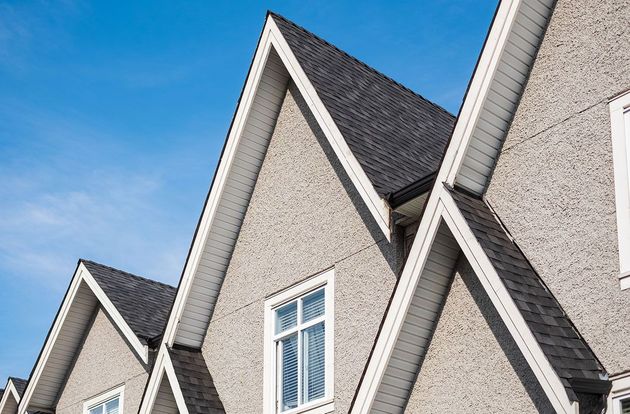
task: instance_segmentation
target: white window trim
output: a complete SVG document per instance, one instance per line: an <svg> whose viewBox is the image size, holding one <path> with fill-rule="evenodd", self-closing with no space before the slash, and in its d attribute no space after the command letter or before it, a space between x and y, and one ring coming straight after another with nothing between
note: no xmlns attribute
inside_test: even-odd
<svg viewBox="0 0 630 414"><path fill-rule="evenodd" d="M630 374L624 374L621 376L611 377L612 383L612 387L608 397L608 406L607 413L614 414L621 414L621 403L623 400L630 399Z"/></svg>
<svg viewBox="0 0 630 414"><path fill-rule="evenodd" d="M630 151L630 146L628 142L630 135L629 126L625 124L624 113L630 110L630 90L623 94L613 99L609 104L611 120L614 172L616 200L616 212L618 232L619 261L620 265L619 277L621 289L630 289Z"/></svg>
<svg viewBox="0 0 630 414"><path fill-rule="evenodd" d="M119 399L119 414L124 414L124 385L122 385L117 387L93 397L83 403L83 414L87 414L89 409L95 406L103 403L116 397L120 398Z"/></svg>
<svg viewBox="0 0 630 414"><path fill-rule="evenodd" d="M276 384L277 372L274 339L274 310L285 303L291 301L323 286L325 287L325 319L326 323L325 344L325 364L326 376L325 382L326 396L319 400L299 406L294 409L283 412L282 414L295 414L307 412L311 414L324 414L334 411L334 269L330 269L270 297L265 301L264 350L264 414L277 414L276 399Z"/></svg>

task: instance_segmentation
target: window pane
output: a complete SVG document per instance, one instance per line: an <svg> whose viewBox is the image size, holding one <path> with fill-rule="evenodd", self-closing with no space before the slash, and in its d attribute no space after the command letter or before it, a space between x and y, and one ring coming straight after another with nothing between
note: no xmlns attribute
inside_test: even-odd
<svg viewBox="0 0 630 414"><path fill-rule="evenodd" d="M318 399L325 396L325 330L324 321L303 331L303 367L302 394L304 403Z"/></svg>
<svg viewBox="0 0 630 414"><path fill-rule="evenodd" d="M119 412L119 398L115 398L105 404L105 414L118 414Z"/></svg>
<svg viewBox="0 0 630 414"><path fill-rule="evenodd" d="M303 298L303 322L306 322L324 314L325 310L325 289L321 289Z"/></svg>
<svg viewBox="0 0 630 414"><path fill-rule="evenodd" d="M293 302L276 310L276 334L277 334L291 328L295 327L297 323L297 302Z"/></svg>
<svg viewBox="0 0 630 414"><path fill-rule="evenodd" d="M101 405L94 407L90 409L89 410L89 414L102 414L103 412L103 406Z"/></svg>
<svg viewBox="0 0 630 414"><path fill-rule="evenodd" d="M630 414L630 398L622 401L621 402L621 413L624 414Z"/></svg>
<svg viewBox="0 0 630 414"><path fill-rule="evenodd" d="M280 358L281 362L281 379L282 383L281 394L281 411L285 411L289 409L297 407L298 391L298 342L297 335L292 335L292 336L281 341L281 354Z"/></svg>

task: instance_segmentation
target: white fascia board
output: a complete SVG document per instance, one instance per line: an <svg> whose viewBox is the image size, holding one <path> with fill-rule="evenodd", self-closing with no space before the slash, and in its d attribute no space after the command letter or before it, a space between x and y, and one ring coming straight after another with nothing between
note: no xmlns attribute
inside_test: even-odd
<svg viewBox="0 0 630 414"><path fill-rule="evenodd" d="M164 340L168 346L172 346L176 336L178 323L182 315L204 248L226 184L253 101L272 46L281 59L287 70L312 112L339 160L386 238L390 241L392 234L389 205L378 194L334 122L274 21L270 16L263 29L257 50L235 115L233 124L228 136L224 152L219 162L215 179L212 185L186 265L164 336Z"/></svg>
<svg viewBox="0 0 630 414"><path fill-rule="evenodd" d="M123 334L133 349L135 351L145 364L148 364L148 346L142 343L124 319L118 310L105 293L93 277L85 266L81 262L79 269L82 278L90 288L100 302L103 307Z"/></svg>
<svg viewBox="0 0 630 414"><path fill-rule="evenodd" d="M273 45L281 58L286 68L318 122L339 160L387 239L391 241L390 210L387 204L378 194L342 135L339 129L314 88L273 19L269 18L264 29L270 31Z"/></svg>
<svg viewBox="0 0 630 414"><path fill-rule="evenodd" d="M423 215L408 258L399 281L378 337L352 408L351 414L365 414L369 413L397 340L426 262L429 255L441 221L442 207L439 203L440 192L444 191L442 186L438 186L431 194L424 215Z"/></svg>
<svg viewBox="0 0 630 414"><path fill-rule="evenodd" d="M2 397L0 400L0 414L4 412L5 405L10 397L13 397L17 404L19 405L20 397L15 386L10 379L5 389Z"/></svg>
<svg viewBox="0 0 630 414"><path fill-rule="evenodd" d="M476 68L454 129L450 143L436 181L440 185L445 182L450 185L454 184L458 172L462 164L489 90L498 65L500 61L519 8L522 0L501 0L483 50Z"/></svg>
<svg viewBox="0 0 630 414"><path fill-rule="evenodd" d="M79 263L59 312L36 364L18 408L18 414L25 414L27 410L30 400L36 388L61 331L82 282L85 282L92 291L105 310L116 324L133 349L146 365L148 363L148 347L142 344L138 338L124 320L118 311L83 264Z"/></svg>
<svg viewBox="0 0 630 414"><path fill-rule="evenodd" d="M443 207L442 216L459 245L496 309L532 370L553 407L558 413L575 414L579 413L578 403L570 401L561 380L556 373L507 290L489 259L448 191L441 191L440 203Z"/></svg>
<svg viewBox="0 0 630 414"><path fill-rule="evenodd" d="M157 398L161 384L165 374L172 391L180 414L188 414L188 410L179 384L172 363L168 349L165 344L162 344L157 355L155 364L148 382L147 386L138 414L150 414Z"/></svg>

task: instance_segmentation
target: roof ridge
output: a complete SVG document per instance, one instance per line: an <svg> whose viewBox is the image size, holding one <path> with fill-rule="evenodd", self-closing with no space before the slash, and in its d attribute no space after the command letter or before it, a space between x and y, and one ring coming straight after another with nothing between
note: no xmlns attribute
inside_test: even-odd
<svg viewBox="0 0 630 414"><path fill-rule="evenodd" d="M268 9L268 15L278 18L290 24L296 28L305 32L322 42L330 46L375 74L394 84L400 88L414 95L438 109L443 112L455 118L454 114L447 110L442 106L428 99L387 75L364 62L314 33L283 16Z"/></svg>
<svg viewBox="0 0 630 414"><path fill-rule="evenodd" d="M98 266L103 267L128 276L148 282L152 284L156 284L173 289L176 289L176 287L163 282L152 279L145 277L136 275L126 271L121 270L117 268L90 260L81 258L79 261L85 263L89 263Z"/></svg>

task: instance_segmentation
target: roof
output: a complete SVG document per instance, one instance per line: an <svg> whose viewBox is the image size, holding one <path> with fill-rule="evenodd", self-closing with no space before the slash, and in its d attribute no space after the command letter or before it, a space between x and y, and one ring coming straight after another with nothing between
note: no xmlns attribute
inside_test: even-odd
<svg viewBox="0 0 630 414"><path fill-rule="evenodd" d="M576 402L578 393L585 392L580 385L586 382L595 383L607 377L607 374L586 342L579 333L559 303L546 286L522 252L508 235L485 201L452 189L452 196L482 248L488 257L547 358L564 385L570 398Z"/></svg>
<svg viewBox="0 0 630 414"><path fill-rule="evenodd" d="M9 377L9 381L11 381L15 387L17 392L20 397L20 399L23 395L27 385L28 381L24 379L13 377Z"/></svg>
<svg viewBox="0 0 630 414"><path fill-rule="evenodd" d="M117 309L138 338L151 343L160 338L163 332L176 292L176 288L169 285L145 278L91 261L82 259L81 261Z"/></svg>
<svg viewBox="0 0 630 414"><path fill-rule="evenodd" d="M170 355L175 373L187 407L190 414L204 413L205 414L224 414L225 412L222 402L220 400L212 378L209 372L201 351L176 347L168 350Z"/></svg>
<svg viewBox="0 0 630 414"><path fill-rule="evenodd" d="M381 197L385 197L431 175L437 171L454 124L455 117L445 110L294 23L274 13L270 13L323 103L341 132L349 147Z"/></svg>

